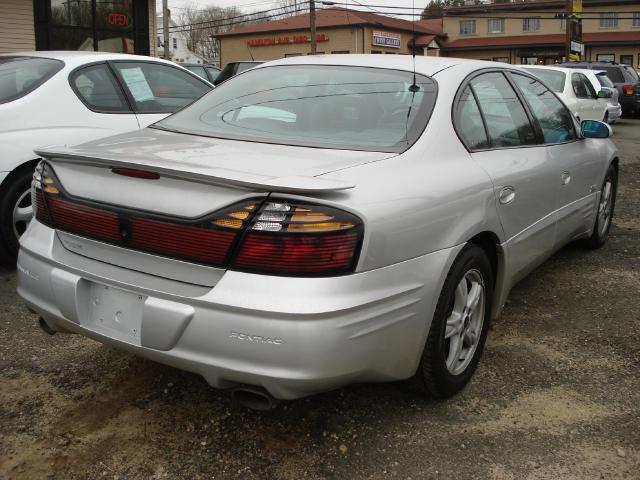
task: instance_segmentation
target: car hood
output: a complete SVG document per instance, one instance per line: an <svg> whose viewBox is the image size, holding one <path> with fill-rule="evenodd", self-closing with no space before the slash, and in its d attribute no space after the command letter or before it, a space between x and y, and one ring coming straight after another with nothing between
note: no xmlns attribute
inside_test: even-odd
<svg viewBox="0 0 640 480"><path fill-rule="evenodd" d="M37 150L38 155L47 158L54 158L86 164L137 167L188 179L214 183L221 183L249 188L264 188L274 191L296 191L305 192L348 189L355 186L334 180L318 178L323 174L393 157L396 153L340 150L269 144L211 138L165 131L153 128L141 130L106 138L72 147L46 147Z"/></svg>

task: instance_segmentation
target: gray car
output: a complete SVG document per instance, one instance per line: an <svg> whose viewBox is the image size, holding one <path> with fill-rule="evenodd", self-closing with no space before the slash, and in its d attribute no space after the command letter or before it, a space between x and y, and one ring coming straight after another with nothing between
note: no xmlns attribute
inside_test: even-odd
<svg viewBox="0 0 640 480"><path fill-rule="evenodd" d="M606 243L616 195L618 160L607 124L588 120L579 125L561 101L535 77L507 65L450 58L415 58L403 56L334 55L292 58L261 65L226 82L190 106L146 129L68 148L52 147L37 151L43 159L34 174L33 191L36 218L22 237L18 265L18 291L29 307L41 315L44 330L79 333L138 355L200 374L215 388L232 388L237 399L255 407L267 407L276 399L292 399L353 383L409 379L433 397L447 398L465 387L478 363L491 319L498 316L513 285L569 241L580 240L593 249Z"/></svg>

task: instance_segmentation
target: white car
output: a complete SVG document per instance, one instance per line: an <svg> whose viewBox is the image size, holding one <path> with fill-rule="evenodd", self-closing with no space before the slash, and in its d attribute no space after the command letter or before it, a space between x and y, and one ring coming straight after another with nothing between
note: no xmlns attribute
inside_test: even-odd
<svg viewBox="0 0 640 480"><path fill-rule="evenodd" d="M171 62L149 57L122 54L87 52L49 52L28 52L0 55L0 143L2 147L0 158L0 260L12 261L17 255L19 237L24 231L32 216L30 188L32 174L38 158L33 149L52 144L76 144L115 134L146 127L181 108L211 90L212 85L191 72Z"/></svg>
<svg viewBox="0 0 640 480"><path fill-rule="evenodd" d="M592 120L603 121L607 110L606 103L601 102L601 98L605 98L605 93L599 93L596 89L583 70L558 67L544 66L531 66L521 67L526 71L538 77L559 96L579 120Z"/></svg>
<svg viewBox="0 0 640 480"><path fill-rule="evenodd" d="M607 108L604 119L605 122L611 124L615 123L622 117L622 108L619 102L619 92L615 85L607 75L607 71L602 71L587 69L581 70L589 79L597 90L601 90L605 92L606 96L599 99Z"/></svg>

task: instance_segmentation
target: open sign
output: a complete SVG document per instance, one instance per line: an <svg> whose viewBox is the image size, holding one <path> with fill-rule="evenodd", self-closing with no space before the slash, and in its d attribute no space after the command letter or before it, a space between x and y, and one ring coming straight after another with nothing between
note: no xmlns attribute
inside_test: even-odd
<svg viewBox="0 0 640 480"><path fill-rule="evenodd" d="M112 12L108 14L108 22L110 25L123 26L128 26L129 24L129 19L128 15L125 14Z"/></svg>

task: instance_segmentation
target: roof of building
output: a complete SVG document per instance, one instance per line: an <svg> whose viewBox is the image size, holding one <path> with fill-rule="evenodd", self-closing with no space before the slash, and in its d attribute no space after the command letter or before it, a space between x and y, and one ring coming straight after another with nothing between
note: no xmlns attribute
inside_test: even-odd
<svg viewBox="0 0 640 480"><path fill-rule="evenodd" d="M321 28L362 25L368 25L382 28L405 31L412 31L415 26L415 31L420 34L425 34L443 36L442 28L436 31L419 21L414 23L410 21L373 13L350 9L332 7L316 10L316 27ZM280 20L270 21L247 25L236 28L230 31L216 34L217 38L250 34L309 29L309 13L288 17Z"/></svg>
<svg viewBox="0 0 640 480"><path fill-rule="evenodd" d="M444 10L444 15L453 15L471 12L475 14L482 13L488 13L498 11L506 11L529 10L556 8L566 9L566 0L516 0L512 1L495 3L484 3L468 5L446 7ZM583 7L632 4L637 4L637 0L583 0Z"/></svg>
<svg viewBox="0 0 640 480"><path fill-rule="evenodd" d="M516 47L520 46L549 45L564 45L567 37L563 34L540 34L538 35L500 36L490 37L485 37L461 38L447 42L443 46L446 50L459 49L479 49L495 47L512 46ZM605 32L583 33L583 42L588 45L622 43L640 43L640 31L629 31L625 32Z"/></svg>

